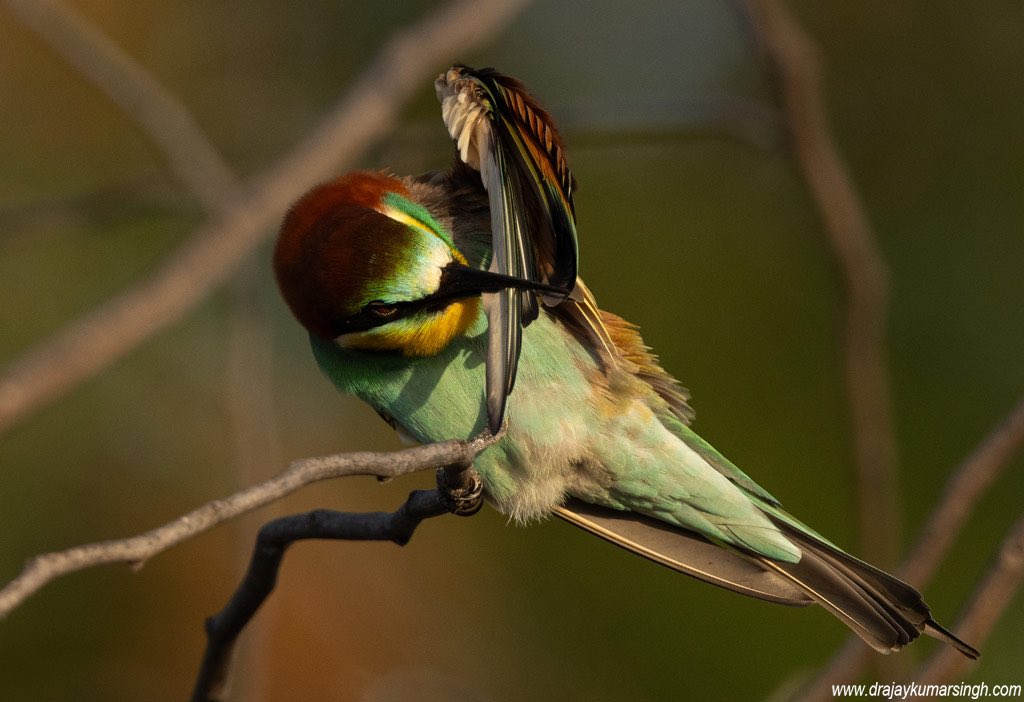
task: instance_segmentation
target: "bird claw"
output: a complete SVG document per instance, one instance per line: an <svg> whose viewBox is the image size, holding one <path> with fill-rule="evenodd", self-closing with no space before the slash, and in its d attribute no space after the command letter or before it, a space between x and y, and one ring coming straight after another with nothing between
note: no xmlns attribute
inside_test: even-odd
<svg viewBox="0 0 1024 702"><path fill-rule="evenodd" d="M447 467L438 468L436 478L438 491L447 505L450 512L458 516L471 516L475 514L481 509L483 502L483 484L478 474L470 468L452 471Z"/></svg>

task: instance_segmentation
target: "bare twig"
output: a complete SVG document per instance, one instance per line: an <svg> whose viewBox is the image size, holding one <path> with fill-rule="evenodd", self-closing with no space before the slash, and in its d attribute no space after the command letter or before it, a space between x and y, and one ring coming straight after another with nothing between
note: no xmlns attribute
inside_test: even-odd
<svg viewBox="0 0 1024 702"><path fill-rule="evenodd" d="M801 28L780 0L748 0L749 12L772 65L784 103L795 157L809 188L842 271L847 301L843 346L846 386L853 428L859 489L859 521L862 557L882 567L892 567L897 561L901 522L896 477L897 451L893 428L886 351L885 330L888 289L887 270L850 175L829 132L823 98L820 53L812 40Z"/></svg>
<svg viewBox="0 0 1024 702"><path fill-rule="evenodd" d="M63 575L97 565L111 563L128 563L140 568L146 560L227 520L267 504L314 482L343 476L368 475L390 478L433 467L456 464L468 464L497 439L486 435L469 441L455 440L411 448L396 452L363 452L301 459L274 478L243 490L223 499L211 501L181 517L142 534L124 539L92 543L38 556L29 561L23 571L0 591L0 618L4 617L47 583Z"/></svg>
<svg viewBox="0 0 1024 702"><path fill-rule="evenodd" d="M985 641L1024 579L1024 515L1022 515L1004 538L994 564L975 591L956 628L957 633L979 646ZM973 663L948 647L941 647L913 678L917 682L924 684L948 682L957 678Z"/></svg>
<svg viewBox="0 0 1024 702"><path fill-rule="evenodd" d="M216 702L226 699L232 655L237 639L275 587L285 550L294 542L307 539L362 540L390 541L405 546L422 520L448 513L469 516L476 513L482 504L483 485L469 462L462 461L440 468L437 473L437 490L414 491L399 509L391 513L349 513L321 510L276 519L261 528L245 576L225 607L206 621L207 645L192 697L193 702Z"/></svg>
<svg viewBox="0 0 1024 702"><path fill-rule="evenodd" d="M199 669L192 697L193 702L219 702L228 698L233 653L238 637L268 597L275 586L285 551L295 541L312 538L320 539L369 540L392 541L400 545L406 544L423 519L442 515L448 512L447 506L437 490L413 492L402 506L393 513L346 513L322 510L280 518L268 523L260 530L247 572L228 604L217 614L206 620L207 647Z"/></svg>
<svg viewBox="0 0 1024 702"><path fill-rule="evenodd" d="M221 214L200 228L149 277L38 343L13 362L0 377L0 432L104 369L157 331L178 320L216 288L267 235L267 229L306 188L355 160L393 128L402 105L429 82L429 78L458 54L469 52L490 40L529 0L456 0L411 28L398 32L377 55L346 96L292 152L254 180L243 196L221 210Z"/></svg>
<svg viewBox="0 0 1024 702"><path fill-rule="evenodd" d="M217 210L239 195L240 186L233 172L203 133L188 110L148 72L73 8L57 0L3 0L10 11L103 92L140 126L159 149L176 176L208 210Z"/></svg>
<svg viewBox="0 0 1024 702"><path fill-rule="evenodd" d="M1024 443L1024 398L1022 398L1008 415L975 449L958 467L947 485L943 498L932 514L917 544L899 571L900 576L922 590L930 581L938 565L948 552L983 493L1006 467ZM852 637L817 675L803 687L797 699L801 702L812 702L830 699L832 684L851 681L861 674L871 654L858 638ZM977 647L982 642L972 636L970 632L958 628L957 633ZM1003 551L1008 547L1004 541Z"/></svg>

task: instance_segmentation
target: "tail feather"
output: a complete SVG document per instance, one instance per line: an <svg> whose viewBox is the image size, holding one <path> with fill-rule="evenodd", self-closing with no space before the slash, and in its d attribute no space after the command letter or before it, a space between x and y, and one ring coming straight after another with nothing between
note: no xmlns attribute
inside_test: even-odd
<svg viewBox="0 0 1024 702"><path fill-rule="evenodd" d="M784 529L786 536L797 543L803 554L799 562L794 564L784 563L763 559L765 566L781 572L806 590L812 598L846 624L873 648L884 654L900 649L918 637L929 614L919 594L901 593L897 595L890 591L874 586L859 572L831 553L829 548L803 536Z"/></svg>
<svg viewBox="0 0 1024 702"><path fill-rule="evenodd" d="M886 653L898 650L918 637L922 632L952 645L969 658L978 659L978 651L955 636L932 619L930 611L919 592L899 579L779 520L777 524L786 536L800 547L803 555L799 563L784 563L762 558L764 566L783 574L804 589L816 601L844 622L867 643L879 652Z"/></svg>
<svg viewBox="0 0 1024 702"><path fill-rule="evenodd" d="M920 593L902 581L842 551L779 509L769 506L763 508L770 519L802 553L797 563L778 561L745 549L725 548L700 535L636 513L607 508L571 499L554 512L571 523L651 560L710 583L749 596L777 603L800 606L816 602L844 623L876 650L887 653L898 650L924 633L952 645L969 658L976 659L979 652L933 621Z"/></svg>
<svg viewBox="0 0 1024 702"><path fill-rule="evenodd" d="M939 624L934 620L929 618L924 625L924 633L934 638L953 646L964 655L973 660L977 660L980 656L980 652L976 649L960 639Z"/></svg>
<svg viewBox="0 0 1024 702"><path fill-rule="evenodd" d="M775 561L763 557L759 559L765 567L783 575L805 590L811 598L842 621L875 650L886 653L897 650L918 636L918 630L893 615L887 602L876 597L811 550L805 549L799 563L793 564Z"/></svg>

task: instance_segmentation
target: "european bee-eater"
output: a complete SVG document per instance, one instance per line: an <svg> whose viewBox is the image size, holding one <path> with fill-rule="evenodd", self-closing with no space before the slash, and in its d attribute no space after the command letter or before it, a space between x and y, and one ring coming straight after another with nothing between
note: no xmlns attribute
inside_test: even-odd
<svg viewBox="0 0 1024 702"><path fill-rule="evenodd" d="M505 435L475 461L488 498L497 509L522 523L554 514L637 553L682 572L753 597L791 605L821 604L879 652L895 651L924 632L950 643L971 658L978 652L936 624L917 590L848 554L785 512L776 499L691 430L687 391L663 370L632 324L599 308L578 276L573 180L562 140L551 119L520 82L491 70L455 66L435 81L444 121L458 149L450 169L408 178L373 172L353 172L312 189L293 206L282 225L274 256L275 274L286 302L309 334L317 363L337 387L366 401L398 431L422 443L468 437L505 426Z"/></svg>

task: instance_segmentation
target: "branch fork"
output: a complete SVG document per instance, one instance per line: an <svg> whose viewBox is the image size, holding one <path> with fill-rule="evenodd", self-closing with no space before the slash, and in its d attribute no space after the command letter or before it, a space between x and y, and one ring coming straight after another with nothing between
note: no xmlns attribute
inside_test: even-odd
<svg viewBox="0 0 1024 702"><path fill-rule="evenodd" d="M297 541L310 539L390 541L400 546L406 545L421 522L425 519L451 513L460 516L473 516L483 505L483 483L472 467L472 459L467 457L437 469L435 490L414 490L398 509L390 513L348 513L322 509L275 519L260 529L249 567L242 581L224 608L206 620L207 647L197 677L191 702L215 702L226 698L232 655L238 636L274 589L281 563L287 548ZM481 437L479 446L487 447L498 439L487 434Z"/></svg>

